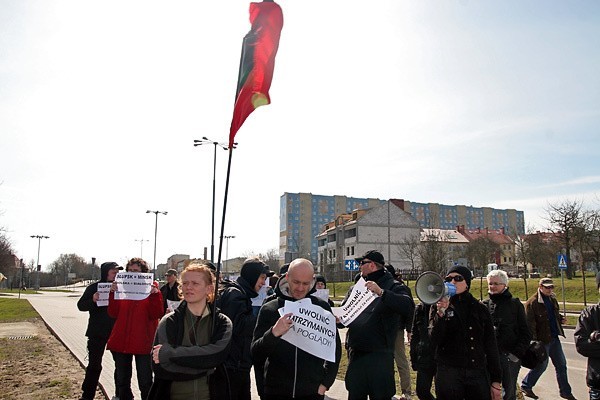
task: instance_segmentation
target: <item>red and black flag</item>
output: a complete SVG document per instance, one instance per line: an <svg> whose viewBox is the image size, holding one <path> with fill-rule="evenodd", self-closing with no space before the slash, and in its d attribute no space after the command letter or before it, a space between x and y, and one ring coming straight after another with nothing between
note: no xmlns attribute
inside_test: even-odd
<svg viewBox="0 0 600 400"><path fill-rule="evenodd" d="M278 48L281 30L283 25L283 15L280 6L272 1L250 3L250 15L251 29L243 40L234 111L229 136L229 148L233 147L235 135L248 116L259 106L270 104L270 97L268 92L272 81L275 59Z"/></svg>

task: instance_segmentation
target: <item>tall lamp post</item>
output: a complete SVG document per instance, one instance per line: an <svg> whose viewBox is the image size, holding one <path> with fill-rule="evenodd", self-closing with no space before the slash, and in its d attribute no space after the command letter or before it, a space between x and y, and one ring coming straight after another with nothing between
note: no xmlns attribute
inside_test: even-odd
<svg viewBox="0 0 600 400"><path fill-rule="evenodd" d="M224 267L225 273L227 273L227 269L228 255L228 243L229 239L232 239L236 237L234 236L223 236L224 239L226 239L226 248L225 265L225 269Z"/></svg>
<svg viewBox="0 0 600 400"><path fill-rule="evenodd" d="M213 173L212 201L212 213L211 236L211 250L210 261L214 263L214 241L215 219L215 201L216 169L216 154L217 146L225 150L229 150L226 144L217 142L211 140L204 136L201 140L194 140L194 146L200 146L206 144L212 144L214 147Z"/></svg>
<svg viewBox="0 0 600 400"><path fill-rule="evenodd" d="M149 240L145 239L141 238L143 239L135 239L136 242L140 242L140 258L143 258L143 242L149 242Z"/></svg>
<svg viewBox="0 0 600 400"><path fill-rule="evenodd" d="M155 228L154 243L154 247L153 268L153 276L155 280L156 278L156 251L157 245L156 247L157 239L157 228L158 214L160 214L167 215L168 211L155 211L147 210L146 213L154 213L155 215Z"/></svg>
<svg viewBox="0 0 600 400"><path fill-rule="evenodd" d="M38 240L37 265L36 263L36 267L37 273L35 289L39 291L40 285L40 275L41 265L39 264L40 252L41 243L41 239L45 239L49 238L49 236L39 235L32 235L29 237L33 238L37 238Z"/></svg>

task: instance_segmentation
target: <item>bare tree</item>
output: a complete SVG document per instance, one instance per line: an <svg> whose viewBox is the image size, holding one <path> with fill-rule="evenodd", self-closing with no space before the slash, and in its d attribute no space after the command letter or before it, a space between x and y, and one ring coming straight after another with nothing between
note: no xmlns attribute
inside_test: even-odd
<svg viewBox="0 0 600 400"><path fill-rule="evenodd" d="M419 253L423 269L436 272L440 274L444 274L447 268L448 252L447 246L444 242L447 240L441 232L432 229L424 231L425 240L421 241L421 244L419 248Z"/></svg>
<svg viewBox="0 0 600 400"><path fill-rule="evenodd" d="M489 237L480 237L469 242L466 253L470 263L473 268L480 267L483 275L483 271L484 267L487 267L487 264L495 261L495 254L500 251L500 245L494 242Z"/></svg>
<svg viewBox="0 0 600 400"><path fill-rule="evenodd" d="M572 279L574 270L571 260L571 250L573 247L575 230L583 225L582 202L577 200L567 200L557 203L549 203L545 210L547 214L546 219L550 224L549 229L554 232L558 231L562 232L563 244L567 261L567 267L566 274L568 279Z"/></svg>
<svg viewBox="0 0 600 400"><path fill-rule="evenodd" d="M75 273L77 277L85 276L86 262L82 257L75 254L61 254L58 258L50 264L50 269L53 275L64 278L65 286L68 282L68 273Z"/></svg>
<svg viewBox="0 0 600 400"><path fill-rule="evenodd" d="M409 260L411 265L411 270L415 271L419 268L420 254L420 250L421 244L419 235L410 235L412 236L407 236L400 242L396 244L399 249L399 253Z"/></svg>

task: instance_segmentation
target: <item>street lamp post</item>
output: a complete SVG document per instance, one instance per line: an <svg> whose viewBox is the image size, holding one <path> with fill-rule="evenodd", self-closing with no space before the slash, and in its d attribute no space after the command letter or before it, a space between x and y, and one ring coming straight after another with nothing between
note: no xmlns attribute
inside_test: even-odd
<svg viewBox="0 0 600 400"><path fill-rule="evenodd" d="M143 258L143 242L149 242L149 240L145 239L141 238L143 239L135 239L136 242L140 242L140 258Z"/></svg>
<svg viewBox="0 0 600 400"><path fill-rule="evenodd" d="M32 235L29 237L33 238L37 238L38 240L37 265L36 263L36 267L37 273L35 289L39 291L40 285L40 273L41 267L39 263L40 253L41 239L45 239L49 238L49 236L39 235Z"/></svg>
<svg viewBox="0 0 600 400"><path fill-rule="evenodd" d="M228 253L228 243L229 239L232 239L236 237L234 236L223 236L224 239L226 239L226 251L225 262L224 269L226 275L227 273Z"/></svg>
<svg viewBox="0 0 600 400"><path fill-rule="evenodd" d="M204 144L212 144L214 147L213 172L212 202L212 213L211 236L211 255L210 261L214 263L214 241L215 219L215 198L216 176L216 154L217 146L225 150L229 150L226 144L221 143L211 140L204 136L201 140L194 140L194 146L200 146Z"/></svg>
<svg viewBox="0 0 600 400"><path fill-rule="evenodd" d="M155 280L156 278L156 251L157 245L156 247L157 239L157 227L158 215L159 213L165 215L167 215L168 211L155 211L147 210L146 213L154 213L155 215L155 228L154 243L154 247L153 268L153 276Z"/></svg>

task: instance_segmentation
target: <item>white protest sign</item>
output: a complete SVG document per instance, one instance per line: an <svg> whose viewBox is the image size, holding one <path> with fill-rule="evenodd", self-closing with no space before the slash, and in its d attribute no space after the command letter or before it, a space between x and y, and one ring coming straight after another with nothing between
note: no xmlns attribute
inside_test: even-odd
<svg viewBox="0 0 600 400"><path fill-rule="evenodd" d="M181 302L182 301L175 301L167 299L167 312L169 312L173 311L178 308Z"/></svg>
<svg viewBox="0 0 600 400"><path fill-rule="evenodd" d="M96 303L97 306L100 307L104 306L108 306L109 298L109 294L112 283L110 282L99 282L97 286L97 292L99 293L99 297Z"/></svg>
<svg viewBox="0 0 600 400"><path fill-rule="evenodd" d="M258 297L252 298L252 306L262 306L263 302L266 298L269 284L269 278L266 278L265 283L261 288L258 293Z"/></svg>
<svg viewBox="0 0 600 400"><path fill-rule="evenodd" d="M291 319L295 322L291 327L282 337L282 339L295 346L317 357L333 362L335 361L336 341L336 326L334 316L328 311L317 305L313 305L309 297L295 302L286 301L284 307L278 311L281 315L292 313Z"/></svg>
<svg viewBox="0 0 600 400"><path fill-rule="evenodd" d="M316 297L321 299L327 302L329 299L329 289L316 289L316 291L313 295Z"/></svg>
<svg viewBox="0 0 600 400"><path fill-rule="evenodd" d="M115 276L115 281L117 284L117 289L114 293L114 298L117 300L142 300L148 297L150 294L153 281L153 274L149 273L133 272L120 272Z"/></svg>
<svg viewBox="0 0 600 400"><path fill-rule="evenodd" d="M345 304L340 307L333 307L332 311L335 316L339 317L340 321L343 325L347 326L362 313L373 300L378 297L377 295L366 288L366 282L362 276L354 286L352 291Z"/></svg>

